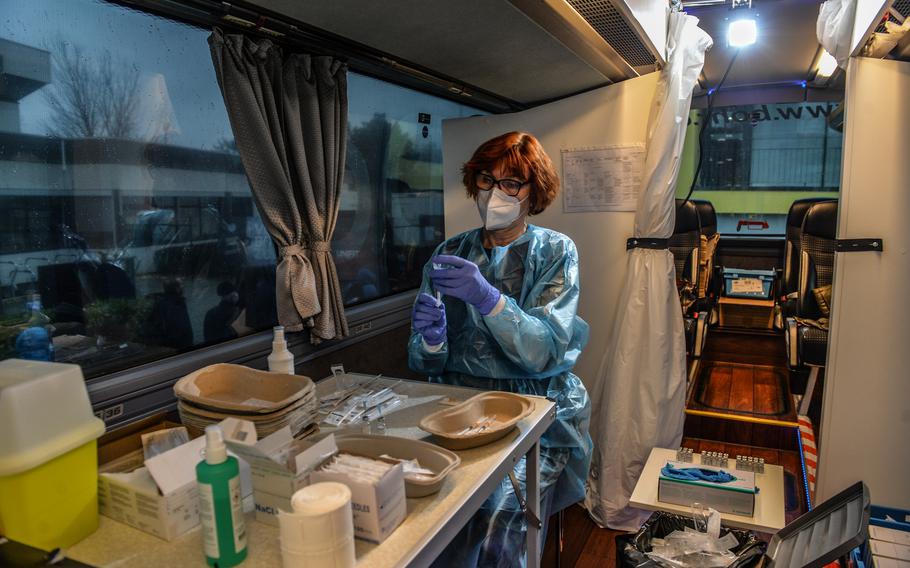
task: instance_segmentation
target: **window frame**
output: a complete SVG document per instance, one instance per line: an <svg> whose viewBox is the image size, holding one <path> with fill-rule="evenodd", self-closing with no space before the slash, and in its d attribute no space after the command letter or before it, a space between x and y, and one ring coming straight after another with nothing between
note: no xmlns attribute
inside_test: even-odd
<svg viewBox="0 0 910 568"><path fill-rule="evenodd" d="M228 363L248 365L254 368L267 368L266 360L271 350L272 330L263 330L246 336L132 367L88 380L87 387L94 412L105 421L108 428L122 426L159 412L176 410L177 403L172 390L173 384L181 377L202 367L216 363ZM395 329L409 323L411 307L418 292L414 289L354 306L345 310L351 334L343 339L311 345L308 331L289 335L288 347L295 357L296 366ZM323 377L311 377L316 381Z"/></svg>

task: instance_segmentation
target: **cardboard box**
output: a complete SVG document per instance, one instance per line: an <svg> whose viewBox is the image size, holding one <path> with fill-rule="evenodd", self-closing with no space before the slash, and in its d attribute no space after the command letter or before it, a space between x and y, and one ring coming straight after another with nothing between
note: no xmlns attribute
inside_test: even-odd
<svg viewBox="0 0 910 568"><path fill-rule="evenodd" d="M133 455L121 456L123 471L105 471L99 474L99 512L113 519L169 541L179 537L199 524L198 507L198 490L196 480L195 466L201 460L206 441L203 436L147 460L143 464L141 450L134 451ZM240 460L242 494L246 496L252 493L249 466Z"/></svg>
<svg viewBox="0 0 910 568"><path fill-rule="evenodd" d="M893 529L869 524L869 535L871 539L910 546L910 531L906 531Z"/></svg>
<svg viewBox="0 0 910 568"><path fill-rule="evenodd" d="M724 468L669 461L668 463L677 468L698 467L715 471L725 470L737 477L734 481L722 484L703 481L683 481L664 476L661 472L658 481L658 501L685 506L689 506L697 502L723 513L729 513L752 517L754 513L756 491L754 473Z"/></svg>
<svg viewBox="0 0 910 568"><path fill-rule="evenodd" d="M352 506L355 536L378 544L385 540L401 523L407 514L405 497L403 467L400 462L394 462L394 467L375 485L356 482L344 475L317 470L310 475L310 483L333 481L343 483L350 488L352 496Z"/></svg>
<svg viewBox="0 0 910 568"><path fill-rule="evenodd" d="M873 555L881 557L904 561L910 561L910 546L895 543L876 540L872 539L869 543Z"/></svg>
<svg viewBox="0 0 910 568"><path fill-rule="evenodd" d="M403 520L407 513L405 496L403 466L398 462L389 461L395 465L375 486L356 482L342 475L318 471L319 466L339 452L333 434L315 443L295 440L287 427L258 441L253 424L242 420L230 419L225 422L225 437L228 447L250 464L257 521L277 526L279 509L290 513L292 496L299 489L311 483L330 481L343 483L351 489L355 537L378 543L383 541Z"/></svg>
<svg viewBox="0 0 910 568"><path fill-rule="evenodd" d="M881 556L873 555L873 566L876 568L910 568L910 561L890 558Z"/></svg>
<svg viewBox="0 0 910 568"><path fill-rule="evenodd" d="M250 465L256 521L278 526L278 510L291 511L290 500L296 491L308 484L308 478L313 469L338 450L332 435L315 444L294 439L288 426L259 441L257 437L255 427L251 422L237 419L228 419L224 421L225 441L230 450Z"/></svg>

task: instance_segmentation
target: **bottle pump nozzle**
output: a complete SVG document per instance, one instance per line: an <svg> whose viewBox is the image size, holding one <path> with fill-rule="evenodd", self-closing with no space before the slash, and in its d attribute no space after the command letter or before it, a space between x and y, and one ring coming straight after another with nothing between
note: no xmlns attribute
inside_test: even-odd
<svg viewBox="0 0 910 568"><path fill-rule="evenodd" d="M294 374L294 359L293 354L287 349L287 342L285 338L285 330L283 326L274 326L273 331L272 351L267 359L269 371L288 374Z"/></svg>
<svg viewBox="0 0 910 568"><path fill-rule="evenodd" d="M222 428L218 425L208 425L205 430L206 441L205 454L205 462L213 465L223 463L227 458L226 446L224 442Z"/></svg>

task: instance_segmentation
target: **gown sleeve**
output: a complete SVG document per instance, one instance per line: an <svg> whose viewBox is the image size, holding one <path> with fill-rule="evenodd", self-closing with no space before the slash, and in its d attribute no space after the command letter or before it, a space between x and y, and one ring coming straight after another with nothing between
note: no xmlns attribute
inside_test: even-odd
<svg viewBox="0 0 910 568"><path fill-rule="evenodd" d="M557 246L551 247L542 263L545 267L536 281L532 282L524 303L528 309L523 309L514 298L503 296L506 300L503 309L495 315L483 316L483 320L502 352L510 362L531 375L546 376L572 366L580 353L579 342L573 342L573 334L586 331L586 324L576 316L579 293L578 256L574 243L566 239Z"/></svg>
<svg viewBox="0 0 910 568"><path fill-rule="evenodd" d="M435 350L428 349L421 334L414 329L412 324L410 338L408 344L408 362L410 369L416 372L430 376L437 376L443 373L449 354L448 338ZM424 266L421 286L418 293L426 293L434 295L429 276L432 262L428 261ZM432 254L431 258L439 253L441 246Z"/></svg>

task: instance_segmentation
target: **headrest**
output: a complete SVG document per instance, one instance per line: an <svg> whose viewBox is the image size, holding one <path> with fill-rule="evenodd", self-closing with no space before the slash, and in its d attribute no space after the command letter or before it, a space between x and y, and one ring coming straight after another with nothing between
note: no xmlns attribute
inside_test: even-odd
<svg viewBox="0 0 910 568"><path fill-rule="evenodd" d="M675 221L674 234L680 234L694 231L699 233L700 229L698 210L694 202L690 201L685 202L685 206L679 207L683 204L684 200L680 199L676 199L675 204L675 209L676 217Z"/></svg>
<svg viewBox="0 0 910 568"><path fill-rule="evenodd" d="M824 201L813 204L809 209L805 217L802 228L803 234L811 235L819 238L832 239L836 239L837 223L837 209L838 205L837 201Z"/></svg>
<svg viewBox="0 0 910 568"><path fill-rule="evenodd" d="M702 200L691 200L696 206L698 212L700 224L703 231L710 226L716 231L717 221L716 211L713 205L710 201Z"/></svg>
<svg viewBox="0 0 910 568"><path fill-rule="evenodd" d="M825 198L808 198L796 200L791 204L787 217L787 226L792 227L800 228L804 219L806 214L813 204L829 200Z"/></svg>

